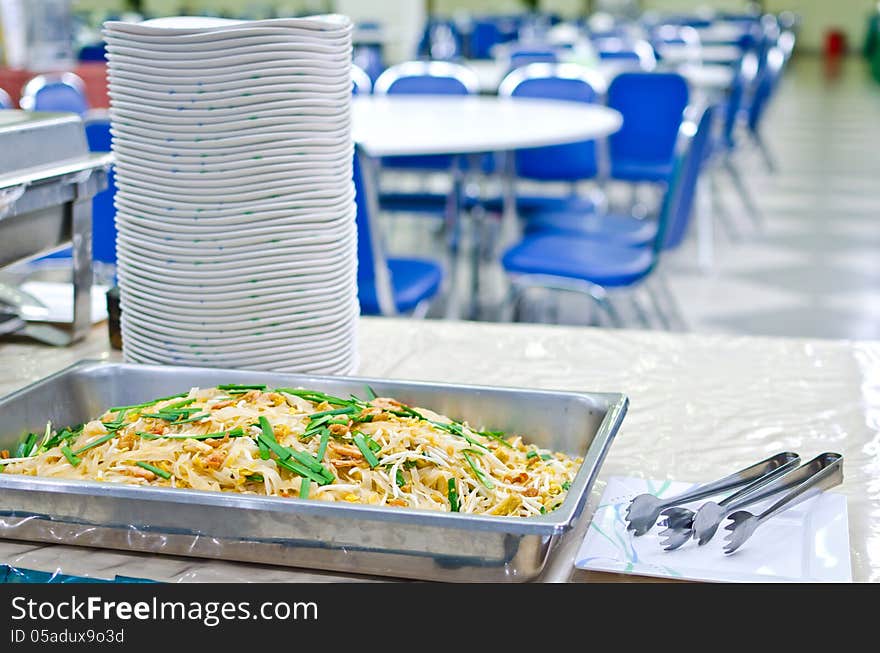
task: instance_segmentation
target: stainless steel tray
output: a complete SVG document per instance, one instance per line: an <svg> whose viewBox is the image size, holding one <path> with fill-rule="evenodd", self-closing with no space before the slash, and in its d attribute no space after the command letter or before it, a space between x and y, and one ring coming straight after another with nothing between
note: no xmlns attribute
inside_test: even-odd
<svg viewBox="0 0 880 653"><path fill-rule="evenodd" d="M585 457L563 505L552 513L532 518L482 516L186 490L154 488L0 474L0 538L29 540L255 562L365 574L450 581L525 581L539 576L557 539L572 527L581 514L598 471L625 414L628 402L622 394L563 392L451 385L361 378L308 376L202 368L146 366L85 361L0 399L0 448L11 448L26 432L42 430L49 419L56 425L74 424L98 415L108 406L130 404L200 386L240 382L315 388L338 395L362 394L367 383L380 393L479 425L518 433L539 446Z"/></svg>

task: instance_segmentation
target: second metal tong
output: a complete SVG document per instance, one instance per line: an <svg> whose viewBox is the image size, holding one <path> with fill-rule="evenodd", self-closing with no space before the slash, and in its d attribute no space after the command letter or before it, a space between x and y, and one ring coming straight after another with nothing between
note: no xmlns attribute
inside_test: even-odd
<svg viewBox="0 0 880 653"><path fill-rule="evenodd" d="M661 499L651 494L642 494L635 497L631 502L626 511L627 530L631 531L636 535L643 535L653 527L662 511L667 508L721 494L753 483L773 472L773 478L779 475L778 469L798 459L798 455L791 452L782 452L717 481L703 485L670 499Z"/></svg>

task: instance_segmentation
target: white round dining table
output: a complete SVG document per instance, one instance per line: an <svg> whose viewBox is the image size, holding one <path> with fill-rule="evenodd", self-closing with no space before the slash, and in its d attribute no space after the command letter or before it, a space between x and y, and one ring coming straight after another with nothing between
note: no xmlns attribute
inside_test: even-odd
<svg viewBox="0 0 880 653"><path fill-rule="evenodd" d="M401 95L354 97L352 111L352 131L354 140L371 156L494 153L603 138L619 130L622 124L622 116L616 111L604 107L582 103L553 100L483 96L422 96Z"/></svg>
<svg viewBox="0 0 880 653"><path fill-rule="evenodd" d="M352 138L372 157L419 155L477 155L487 153L505 153L522 149L572 143L603 138L621 129L623 119L620 113L607 107L568 101L490 96L392 96L355 96L352 107ZM514 220L516 201L512 160L509 156L499 170L503 180L503 220ZM471 247L471 301L467 317L475 318L478 312L479 274L479 248ZM458 168L454 177L456 184L461 184L462 170ZM456 206L455 222L460 219Z"/></svg>

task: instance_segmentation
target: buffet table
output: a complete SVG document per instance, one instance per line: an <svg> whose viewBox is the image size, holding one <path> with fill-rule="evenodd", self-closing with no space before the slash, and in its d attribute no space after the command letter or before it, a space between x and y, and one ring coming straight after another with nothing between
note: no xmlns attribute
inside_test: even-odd
<svg viewBox="0 0 880 653"><path fill-rule="evenodd" d="M641 581L645 578L573 570L572 561L591 514L610 476L623 475L694 481L709 480L783 449L800 451L805 458L830 449L846 457L844 485L834 491L847 495L853 580L880 582L880 428L880 343L657 333L532 325L506 325L363 318L360 331L361 375L407 379L576 390L621 391L630 395L630 411L600 473L581 527L557 549L543 579L549 581ZM248 564L157 556L0 540L0 564L104 578L118 574L170 582L348 580L346 576ZM5 394L83 358L118 359L120 354L109 349L105 326L100 326L84 342L63 350L19 342L0 344L0 394Z"/></svg>

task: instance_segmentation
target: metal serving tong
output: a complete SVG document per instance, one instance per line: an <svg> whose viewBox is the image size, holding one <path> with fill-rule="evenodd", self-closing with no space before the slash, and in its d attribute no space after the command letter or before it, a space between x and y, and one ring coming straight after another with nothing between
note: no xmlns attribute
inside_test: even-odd
<svg viewBox="0 0 880 653"><path fill-rule="evenodd" d="M747 541L758 527L774 516L814 496L843 482L843 457L836 453L826 452L781 478L777 491L791 490L763 512L756 516L744 509L728 515L732 523L725 527L730 533L726 538L724 550L727 554L733 553ZM741 506L758 499L744 501Z"/></svg>
<svg viewBox="0 0 880 653"><path fill-rule="evenodd" d="M661 512L667 508L713 496L753 483L791 461L798 455L790 452L782 452L717 481L703 485L670 499L662 499L650 494L642 494L635 497L631 502L626 511L627 530L631 531L637 536L647 533L655 524Z"/></svg>
<svg viewBox="0 0 880 653"><path fill-rule="evenodd" d="M700 545L704 544L712 538L724 517L744 506L764 499L786 489L773 482L800 466L801 460L798 454L790 452L783 452L773 457L785 461L776 468L732 495L717 503L709 501L701 505L696 512L684 507L673 507L662 511L661 516L667 518L660 523L667 528L660 532L661 543L667 551L677 549L694 536Z"/></svg>

